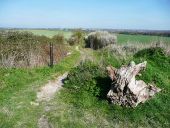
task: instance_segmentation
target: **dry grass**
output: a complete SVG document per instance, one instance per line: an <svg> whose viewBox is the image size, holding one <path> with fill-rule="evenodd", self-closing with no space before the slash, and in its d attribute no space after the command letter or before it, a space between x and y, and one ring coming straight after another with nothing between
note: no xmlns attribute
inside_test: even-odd
<svg viewBox="0 0 170 128"><path fill-rule="evenodd" d="M159 42L145 43L131 43L129 42L125 44L115 44L108 46L105 50L107 49L109 53L114 53L115 56L124 57L122 58L126 57L124 58L131 56L132 56L139 51L145 49L149 48L160 47L164 49L166 54L169 55L170 55L170 44L168 43Z"/></svg>

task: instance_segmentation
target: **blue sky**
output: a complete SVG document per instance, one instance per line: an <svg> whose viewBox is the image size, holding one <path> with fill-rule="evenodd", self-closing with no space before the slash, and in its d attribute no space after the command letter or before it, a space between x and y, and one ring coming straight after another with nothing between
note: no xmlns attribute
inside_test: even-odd
<svg viewBox="0 0 170 128"><path fill-rule="evenodd" d="M37 27L44 28L102 28L125 29L141 29L164 30L170 30L170 0L0 0L0 27L16 27L23 28L21 27L31 28L39 28Z"/></svg>

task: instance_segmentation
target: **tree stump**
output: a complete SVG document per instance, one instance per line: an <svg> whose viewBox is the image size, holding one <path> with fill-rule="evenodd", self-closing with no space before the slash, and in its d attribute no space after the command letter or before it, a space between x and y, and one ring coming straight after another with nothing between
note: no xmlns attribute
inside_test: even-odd
<svg viewBox="0 0 170 128"><path fill-rule="evenodd" d="M108 92L107 96L111 101L112 103L117 104L123 106L132 107L136 107L139 103L143 103L147 100L151 98L155 94L160 91L162 90L153 85L149 84L147 85L144 81L140 80L136 80L135 77L136 75L140 75L139 73L140 71L145 69L146 67L147 62L146 61L142 63L136 65L134 61L133 61L127 66L123 66L119 69L117 69L111 66L107 67L108 74L112 81L113 81L111 87L110 91Z"/></svg>

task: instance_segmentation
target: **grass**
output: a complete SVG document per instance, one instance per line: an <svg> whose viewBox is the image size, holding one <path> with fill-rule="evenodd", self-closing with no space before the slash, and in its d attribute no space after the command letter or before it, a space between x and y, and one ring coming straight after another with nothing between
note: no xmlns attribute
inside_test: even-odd
<svg viewBox="0 0 170 128"><path fill-rule="evenodd" d="M166 43L170 43L170 37L165 37L157 36L143 35L130 35L122 34L118 34L118 43L122 44L123 43L129 43L127 42L134 43L146 43L157 42L161 41Z"/></svg>
<svg viewBox="0 0 170 128"><path fill-rule="evenodd" d="M0 75L1 73L0 82L0 127L5 128L10 128L14 127L15 128L22 127L33 128L37 127L37 122L44 110L44 108L43 104L38 105L40 106L31 105L31 102L35 102L36 98L36 91L37 93L39 87L41 86L50 79L54 79L59 75L69 70L70 70L70 68L74 66L76 61L78 61L79 57L79 52L74 51L73 54L66 58L57 65L56 65L52 68L46 67L42 68L28 69L0 69Z"/></svg>
<svg viewBox="0 0 170 128"><path fill-rule="evenodd" d="M170 101L170 89L169 85L170 77L170 57L164 54L163 50L158 48L149 49L143 50L137 53L133 58L136 62L140 62L144 60L148 60L147 68L138 79L141 79L148 83L154 83L163 90L153 98L133 109L108 104L104 90L107 90L110 85L108 78L106 74L102 72L101 68L96 68L97 65L88 63L75 68L71 70L68 81L66 81L65 88L59 93L56 96L49 104L51 107L53 109L46 114L51 124L55 127L69 127L73 128L75 127L79 128L84 127L143 127L161 127L166 128L170 127L169 113ZM109 63L118 68L122 63L128 63L126 62L117 62L115 57L111 55L109 56L104 56L106 65ZM94 95L94 91L99 90L99 95ZM88 85L93 88L88 89ZM104 75L98 75L102 73ZM112 59L115 61L110 61ZM101 94L105 94L105 96Z"/></svg>

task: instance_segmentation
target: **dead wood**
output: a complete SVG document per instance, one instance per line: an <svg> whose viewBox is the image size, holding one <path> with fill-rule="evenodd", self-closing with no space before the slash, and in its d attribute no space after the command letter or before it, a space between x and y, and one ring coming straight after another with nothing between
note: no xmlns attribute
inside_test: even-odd
<svg viewBox="0 0 170 128"><path fill-rule="evenodd" d="M111 66L107 67L108 74L112 81L113 81L111 87L110 91L108 92L107 96L111 101L112 103L117 104L122 106L126 106L135 107L140 103L144 103L145 101L149 99L155 94L160 91L162 90L153 85L149 84L147 85L144 81L140 80L136 80L135 76L137 75L141 75L139 73L140 71L145 69L146 67L147 62L146 61L142 63L136 65L134 61L133 61L127 66L123 66L119 69L117 69Z"/></svg>

